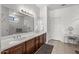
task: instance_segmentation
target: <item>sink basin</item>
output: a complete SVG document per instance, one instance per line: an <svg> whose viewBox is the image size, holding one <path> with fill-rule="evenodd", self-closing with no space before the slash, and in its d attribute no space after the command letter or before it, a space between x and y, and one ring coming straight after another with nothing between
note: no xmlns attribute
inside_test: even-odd
<svg viewBox="0 0 79 59"><path fill-rule="evenodd" d="M11 47L18 44L19 43L23 42L29 39L26 37L30 37L34 34L33 33L29 33L29 34L20 35L22 36L17 39L16 35L14 38L13 36L9 38L3 38L3 40L1 40L1 50L3 50L7 48Z"/></svg>

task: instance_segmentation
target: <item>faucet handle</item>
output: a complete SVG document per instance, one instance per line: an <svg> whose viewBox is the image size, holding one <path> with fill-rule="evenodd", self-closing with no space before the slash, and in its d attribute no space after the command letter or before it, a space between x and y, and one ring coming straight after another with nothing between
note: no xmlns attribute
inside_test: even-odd
<svg viewBox="0 0 79 59"><path fill-rule="evenodd" d="M18 35L18 39L21 39L21 35Z"/></svg>

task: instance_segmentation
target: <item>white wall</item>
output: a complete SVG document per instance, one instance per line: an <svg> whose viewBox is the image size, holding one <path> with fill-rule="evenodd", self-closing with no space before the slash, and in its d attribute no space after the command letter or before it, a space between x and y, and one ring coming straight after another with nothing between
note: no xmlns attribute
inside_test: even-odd
<svg viewBox="0 0 79 59"><path fill-rule="evenodd" d="M79 23L79 6L71 6L73 7L68 7L54 10L49 11L48 25L48 27L49 39L53 39L57 40L64 41L64 37L66 33L67 35L67 28L70 26L74 27L74 33L79 35L79 26L78 28L79 24L78 21Z"/></svg>
<svg viewBox="0 0 79 59"><path fill-rule="evenodd" d="M52 16L51 14L50 16L51 13L49 12L49 8L48 10L47 21L47 30L48 36L48 40L53 39L54 28L55 22L54 18L52 17L53 15L54 14L52 10Z"/></svg>
<svg viewBox="0 0 79 59"><path fill-rule="evenodd" d="M42 23L40 24L44 31L47 32L47 6L43 6L45 7L40 8L40 19Z"/></svg>
<svg viewBox="0 0 79 59"><path fill-rule="evenodd" d="M1 7L1 13L2 11L1 16L1 35L4 36L8 34L9 34L9 25L7 21L9 13L9 9L7 8Z"/></svg>
<svg viewBox="0 0 79 59"><path fill-rule="evenodd" d="M1 4L0 6L0 38L1 36Z"/></svg>
<svg viewBox="0 0 79 59"><path fill-rule="evenodd" d="M47 6L46 5L45 6L43 6L40 8L40 17L38 22L40 22L39 25L41 26L39 27L40 31L43 31L47 33ZM48 37L46 41L46 43L48 42ZM41 22L40 21L41 21Z"/></svg>
<svg viewBox="0 0 79 59"><path fill-rule="evenodd" d="M1 20L0 22L0 40L1 38ZM1 19L1 4L0 6L0 21ZM1 49L1 39L0 41L0 51Z"/></svg>

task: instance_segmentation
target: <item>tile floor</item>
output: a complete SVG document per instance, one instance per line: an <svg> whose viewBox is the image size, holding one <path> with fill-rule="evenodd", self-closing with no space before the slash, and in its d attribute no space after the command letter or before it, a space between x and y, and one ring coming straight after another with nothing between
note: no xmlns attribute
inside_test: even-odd
<svg viewBox="0 0 79 59"><path fill-rule="evenodd" d="M78 50L79 52L79 45L76 45L67 43L63 43L63 42L51 39L51 40L48 41L48 44L53 45L54 45L54 47L52 51L53 54L76 54L75 51L76 50Z"/></svg>

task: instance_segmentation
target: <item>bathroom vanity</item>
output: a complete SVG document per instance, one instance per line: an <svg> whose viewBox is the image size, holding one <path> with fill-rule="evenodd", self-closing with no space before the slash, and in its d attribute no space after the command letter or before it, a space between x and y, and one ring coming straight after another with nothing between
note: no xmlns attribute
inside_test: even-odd
<svg viewBox="0 0 79 59"><path fill-rule="evenodd" d="M38 33L38 34L35 34L31 36L31 37L29 36L29 38L26 37L26 38L24 38L19 41L17 41L17 43L15 42L10 44L10 45L7 45L7 47L5 46L4 48L2 48L2 50L1 50L1 54L32 54L35 53L46 42L46 33ZM13 44L13 46L11 46ZM6 43L6 42L5 42ZM6 47L6 48L5 47Z"/></svg>
<svg viewBox="0 0 79 59"><path fill-rule="evenodd" d="M37 18L40 16L35 16L38 14L32 9L31 11L29 8L25 8L21 9L23 8L17 9L18 8L13 8L7 7L10 5L2 5L1 8L1 13L2 11L1 15L1 19L0 21L1 21L0 25L1 23L0 27L1 25L0 32L1 30L0 34L1 32L0 41L0 53L3 54L32 54L36 52L46 41L46 32L47 32L46 28L46 24L47 24L44 20L40 19ZM27 11L28 9L29 11L29 12ZM18 5L17 7L19 7Z"/></svg>

